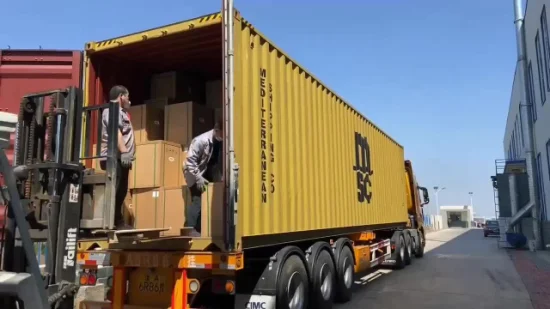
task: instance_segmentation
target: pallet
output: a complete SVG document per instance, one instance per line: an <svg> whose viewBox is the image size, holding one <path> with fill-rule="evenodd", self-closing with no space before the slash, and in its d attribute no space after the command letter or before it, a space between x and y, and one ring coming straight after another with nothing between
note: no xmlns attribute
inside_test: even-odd
<svg viewBox="0 0 550 309"><path fill-rule="evenodd" d="M180 228L180 235L164 236L160 234L170 230L170 228L152 228L148 229L114 230L96 230L92 234L106 234L109 242L108 248L120 250L164 250L168 251L179 250L205 250L211 247L214 243L211 237L196 237L188 236L193 228Z"/></svg>

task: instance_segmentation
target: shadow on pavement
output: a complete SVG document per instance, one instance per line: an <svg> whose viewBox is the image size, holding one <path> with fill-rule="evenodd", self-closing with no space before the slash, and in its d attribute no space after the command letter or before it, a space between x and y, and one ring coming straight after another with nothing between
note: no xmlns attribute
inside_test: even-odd
<svg viewBox="0 0 550 309"><path fill-rule="evenodd" d="M358 293L371 284L383 284L383 277L390 275L398 275L393 272L399 273L414 269L416 263L421 263L425 260L431 257L444 257L448 255L459 256L465 254L463 246L457 246L457 243L467 241L468 244L472 246L474 250L467 250L469 255L475 252L476 242L481 246L487 247L486 241L470 241L476 239L483 240L483 233L481 229L449 228L451 229L441 230L436 232L432 232L426 235L427 242L426 251L423 258L413 258L412 264L400 270L395 270L390 267L382 267L356 274L354 289L354 293ZM453 237L453 233L462 233Z"/></svg>
<svg viewBox="0 0 550 309"><path fill-rule="evenodd" d="M399 271L384 267L372 271L356 275L353 300L345 304L339 304L334 307L340 309L363 308L367 302L373 307L391 308L454 309L477 308L520 309L532 309L529 296L519 276L508 271L514 265L503 249L498 249L496 238L485 238L482 229L453 228L430 233L426 237L428 241L424 258L413 258L412 263Z"/></svg>

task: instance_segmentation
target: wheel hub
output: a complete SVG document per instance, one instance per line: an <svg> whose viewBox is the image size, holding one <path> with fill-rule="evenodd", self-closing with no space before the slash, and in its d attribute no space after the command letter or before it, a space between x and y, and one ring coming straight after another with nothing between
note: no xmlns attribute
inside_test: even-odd
<svg viewBox="0 0 550 309"><path fill-rule="evenodd" d="M304 284L300 275L298 272L294 272L291 276L287 286L287 294L289 301L288 305L289 309L303 309L304 305L304 288L305 290Z"/></svg>
<svg viewBox="0 0 550 309"><path fill-rule="evenodd" d="M321 268L320 273L321 283L322 281L320 288L321 294L324 300L329 300L332 293L332 284L333 286L332 274L330 270L330 268L325 262Z"/></svg>
<svg viewBox="0 0 550 309"><path fill-rule="evenodd" d="M405 255L405 249L404 242L405 241L401 240L400 245L400 255L401 261L404 261Z"/></svg>
<svg viewBox="0 0 550 309"><path fill-rule="evenodd" d="M347 289L351 288L353 281L353 270L351 265L348 260L348 258L346 258L346 260L344 262L345 271L344 272L344 282Z"/></svg>

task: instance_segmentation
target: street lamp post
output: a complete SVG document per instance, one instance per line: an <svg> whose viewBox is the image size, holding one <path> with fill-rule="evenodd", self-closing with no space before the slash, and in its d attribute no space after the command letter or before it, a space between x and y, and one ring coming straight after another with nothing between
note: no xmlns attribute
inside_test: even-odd
<svg viewBox="0 0 550 309"><path fill-rule="evenodd" d="M438 193L441 191L447 189L444 187L434 186L433 189L435 190L436 206L436 214L439 215L439 208Z"/></svg>
<svg viewBox="0 0 550 309"><path fill-rule="evenodd" d="M474 213L473 199L473 195L474 193L470 191L468 194L470 195L470 206L472 210L472 216L474 216L475 212Z"/></svg>

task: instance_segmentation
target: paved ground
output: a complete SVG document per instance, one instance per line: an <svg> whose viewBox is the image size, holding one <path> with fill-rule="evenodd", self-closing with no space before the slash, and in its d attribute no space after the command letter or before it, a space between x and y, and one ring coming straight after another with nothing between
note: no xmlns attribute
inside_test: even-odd
<svg viewBox="0 0 550 309"><path fill-rule="evenodd" d="M527 251L522 251L510 250L508 252L514 264L516 269L523 281L530 295L534 309L546 309L550 308L550 252L546 251L540 251L535 253Z"/></svg>
<svg viewBox="0 0 550 309"><path fill-rule="evenodd" d="M503 249L497 249L496 238L484 238L482 230L450 229L428 234L427 252L423 258L413 260L413 264L402 270L394 271L382 271L364 276L357 283L357 290L352 301L346 304L335 306L339 309L368 308L448 309L459 308L533 309L529 294L507 251Z"/></svg>

